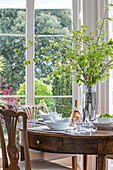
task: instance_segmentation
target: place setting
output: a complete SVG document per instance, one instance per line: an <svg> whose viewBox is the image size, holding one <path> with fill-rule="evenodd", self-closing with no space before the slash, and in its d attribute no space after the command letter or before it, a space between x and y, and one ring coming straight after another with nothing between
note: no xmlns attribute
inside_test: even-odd
<svg viewBox="0 0 113 170"><path fill-rule="evenodd" d="M62 117L62 113L57 113L56 108L57 107L48 107L48 113L44 113L43 111L39 110L40 117L45 121L43 122L47 125L45 126L43 126L42 129L43 130L51 132L57 132L55 133L59 132L57 133L61 132L65 132L73 128L70 126L71 117L63 118Z"/></svg>
<svg viewBox="0 0 113 170"><path fill-rule="evenodd" d="M73 125L72 122L71 117L62 118L64 117L62 117L62 113L57 113L56 108L57 107L52 107L48 108L48 113L44 113L42 110L39 110L39 112L40 118L37 120L33 122L33 119L32 121L28 121L30 125L30 122L36 124L36 127L35 124L32 128L29 124L28 130L45 132L54 133L59 133L57 134L61 133L71 135L82 134L80 135L85 134L86 134L90 132L89 129L83 128L82 125L82 119L79 123L78 120L75 118L73 118ZM43 124L40 124L41 123ZM38 125L39 124L41 125Z"/></svg>

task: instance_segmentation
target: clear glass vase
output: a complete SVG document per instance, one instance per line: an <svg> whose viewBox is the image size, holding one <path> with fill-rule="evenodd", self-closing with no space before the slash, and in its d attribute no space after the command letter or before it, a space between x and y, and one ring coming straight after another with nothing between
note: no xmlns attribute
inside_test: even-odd
<svg viewBox="0 0 113 170"><path fill-rule="evenodd" d="M96 85L86 87L88 86L84 85L83 90L83 125L86 126L93 127L93 121L95 120L96 116Z"/></svg>

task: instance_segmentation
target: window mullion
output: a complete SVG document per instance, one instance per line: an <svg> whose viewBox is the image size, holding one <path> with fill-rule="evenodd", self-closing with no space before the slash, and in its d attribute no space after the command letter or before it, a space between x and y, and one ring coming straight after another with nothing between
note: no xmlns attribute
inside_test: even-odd
<svg viewBox="0 0 113 170"><path fill-rule="evenodd" d="M28 65L26 68L26 103L29 104L33 104L34 102L34 62L33 64L32 59L34 55L34 48L32 45L26 52L26 59L31 61L32 64ZM29 45L28 42L30 40L34 41L34 0L30 1L32 0L26 0L26 44Z"/></svg>

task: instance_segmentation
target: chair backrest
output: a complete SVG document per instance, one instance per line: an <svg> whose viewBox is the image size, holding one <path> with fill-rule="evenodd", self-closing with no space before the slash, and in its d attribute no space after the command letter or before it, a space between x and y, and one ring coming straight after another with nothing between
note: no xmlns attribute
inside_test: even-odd
<svg viewBox="0 0 113 170"><path fill-rule="evenodd" d="M8 136L8 143L7 148L5 142L3 129L1 121L0 122L0 131L1 145L2 149L3 165L3 170L18 170L20 169L18 165L19 156L19 152L17 147L16 144L16 128L18 117L21 116L23 117L23 132L24 146L25 164L25 170L31 170L31 168L29 152L28 138L27 131L27 114L24 112L18 112L18 113L12 110L7 109L3 111L3 110L0 109L0 114L3 116L5 125L6 125ZM9 160L9 162L7 161ZM8 158L9 156L9 159Z"/></svg>
<svg viewBox="0 0 113 170"><path fill-rule="evenodd" d="M20 109L20 108L27 113L28 120L32 119L36 119L36 116L39 108L41 107L43 112L45 111L45 105L42 103L40 103L36 105L29 105L31 104L27 105L21 105L17 108Z"/></svg>

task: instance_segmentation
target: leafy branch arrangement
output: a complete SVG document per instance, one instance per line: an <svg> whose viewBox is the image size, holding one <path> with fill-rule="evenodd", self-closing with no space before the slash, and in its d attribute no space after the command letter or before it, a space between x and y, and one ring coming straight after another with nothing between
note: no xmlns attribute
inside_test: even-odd
<svg viewBox="0 0 113 170"><path fill-rule="evenodd" d="M113 69L113 39L107 40L108 36L108 33L104 28L106 20L108 20L113 21L113 19L107 17L107 12L111 6L113 6L111 3L107 5L106 5L104 9L104 17L97 22L96 21L98 35L96 35L96 32L91 32L87 35L86 33L88 25L81 25L80 29L76 31L72 29L72 36L65 36L61 39L57 39L54 35L49 42L50 44L46 48L40 47L43 52L43 53L48 52L52 50L53 54L50 56L44 56L44 60L48 62L52 60L57 57L59 59L56 61L57 65L56 69L53 70L52 75L57 74L55 75L60 75L64 72L67 72L73 75L75 75L75 80L80 86L83 82L88 87L89 87L96 84L99 79L102 83L103 82L109 77L109 69ZM40 59L40 55L37 59L33 58L33 62L38 62ZM30 61L25 61L24 64L26 65L30 64ZM30 45L35 44L30 39L29 43ZM20 51L17 49L15 49L15 52L17 53ZM25 50L26 49L30 48L27 46L25 46Z"/></svg>

